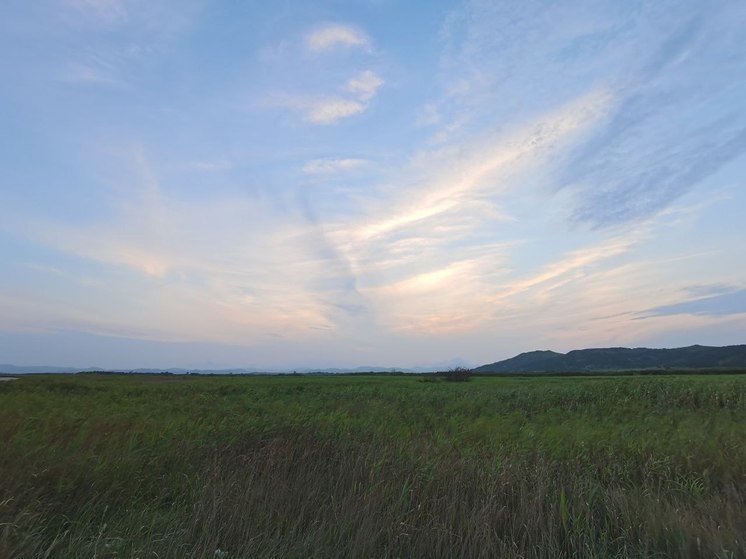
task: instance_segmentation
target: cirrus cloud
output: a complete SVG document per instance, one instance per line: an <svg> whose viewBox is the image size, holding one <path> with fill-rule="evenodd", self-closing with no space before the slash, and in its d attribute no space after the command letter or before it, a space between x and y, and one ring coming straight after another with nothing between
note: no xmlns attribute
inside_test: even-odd
<svg viewBox="0 0 746 559"><path fill-rule="evenodd" d="M369 108L370 103L385 81L373 71L367 70L359 73L347 81L340 94L329 96L314 97L308 96L288 96L279 101L272 102L278 106L290 108L303 113L304 120L313 124L328 125L364 112Z"/></svg>
<svg viewBox="0 0 746 559"><path fill-rule="evenodd" d="M355 47L370 48L370 41L364 32L354 26L342 24L329 24L315 30L306 37L306 45L309 50L316 52L328 51L328 50L339 47Z"/></svg>
<svg viewBox="0 0 746 559"><path fill-rule="evenodd" d="M364 159L354 158L345 158L343 159L315 159L308 162L302 168L303 173L310 175L329 175L344 172L354 171L367 165L368 161Z"/></svg>
<svg viewBox="0 0 746 559"><path fill-rule="evenodd" d="M384 84L384 80L373 71L367 70L360 73L356 76L350 79L347 83L346 89L351 93L356 95L360 101L367 101L373 98L376 94L379 88Z"/></svg>
<svg viewBox="0 0 746 559"><path fill-rule="evenodd" d="M310 103L307 109L305 117L307 121L316 124L331 124L345 118L353 116L362 112L368 107L359 101L341 98L330 98L328 99L321 99Z"/></svg>

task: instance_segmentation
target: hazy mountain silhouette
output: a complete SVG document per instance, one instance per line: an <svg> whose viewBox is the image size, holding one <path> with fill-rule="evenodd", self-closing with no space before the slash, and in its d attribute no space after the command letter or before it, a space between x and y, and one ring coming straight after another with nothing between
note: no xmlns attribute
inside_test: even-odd
<svg viewBox="0 0 746 559"><path fill-rule="evenodd" d="M746 368L746 345L739 345L720 347L694 345L688 347L668 349L628 348L621 347L574 350L564 354L551 351L534 351L520 354L515 357L475 368L474 372L559 372L627 370L678 368L686 369L725 368Z"/></svg>

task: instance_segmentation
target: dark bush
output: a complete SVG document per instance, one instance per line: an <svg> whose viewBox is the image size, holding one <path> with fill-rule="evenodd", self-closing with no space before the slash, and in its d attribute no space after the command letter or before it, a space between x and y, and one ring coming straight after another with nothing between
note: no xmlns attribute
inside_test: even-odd
<svg viewBox="0 0 746 559"><path fill-rule="evenodd" d="M441 373L440 374L446 381L453 382L462 382L469 381L472 375L471 370L463 367L457 367Z"/></svg>

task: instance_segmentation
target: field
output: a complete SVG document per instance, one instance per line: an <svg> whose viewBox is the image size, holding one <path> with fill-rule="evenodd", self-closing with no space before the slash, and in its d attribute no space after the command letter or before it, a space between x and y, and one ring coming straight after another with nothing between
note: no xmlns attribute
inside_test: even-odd
<svg viewBox="0 0 746 559"><path fill-rule="evenodd" d="M79 375L28 377L0 384L0 558L71 557L211 558L306 557L701 557L746 558L746 375L593 377L585 378L475 378L469 382L425 382L417 376L236 377Z"/></svg>

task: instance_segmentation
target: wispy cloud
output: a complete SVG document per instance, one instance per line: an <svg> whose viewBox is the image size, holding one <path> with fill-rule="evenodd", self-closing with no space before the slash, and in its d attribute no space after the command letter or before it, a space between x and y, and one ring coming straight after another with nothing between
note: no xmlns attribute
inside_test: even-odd
<svg viewBox="0 0 746 559"><path fill-rule="evenodd" d="M579 171L573 178L581 184L577 207L571 216L573 220L590 224L595 227L605 227L646 218L665 209L694 186L746 151L746 128L725 130L725 123L719 123L717 135L711 131L702 131L683 136L678 141L656 146L652 151L636 157L636 164L630 165L630 158L625 158L624 169L619 166L621 162L609 161L608 155L621 147L612 145L628 141L619 137L604 142L604 153L585 153L583 157L596 158L595 167L587 172ZM589 168L584 162L577 167Z"/></svg>
<svg viewBox="0 0 746 559"><path fill-rule="evenodd" d="M342 159L315 159L308 162L303 166L302 170L305 174L312 175L331 175L339 173L344 173L361 169L369 165L369 161L365 159L355 158L344 158Z"/></svg>
<svg viewBox="0 0 746 559"><path fill-rule="evenodd" d="M119 87L125 84L120 77L116 68L112 65L99 62L71 62L60 70L60 77L61 81L73 84L93 85Z"/></svg>
<svg viewBox="0 0 746 559"><path fill-rule="evenodd" d="M145 3L138 0L55 0L61 9L54 11L54 19L46 25L54 25L54 29L47 32L48 35L66 34L70 39L68 47L52 54L58 67L48 75L63 82L84 86L135 87L141 69L158 58L191 23L199 7L200 0L186 0L179 2L176 11L172 0L151 0Z"/></svg>
<svg viewBox="0 0 746 559"><path fill-rule="evenodd" d="M62 0L68 7L75 10L80 15L94 18L109 24L122 23L128 19L128 12L125 1L121 0Z"/></svg>
<svg viewBox="0 0 746 559"><path fill-rule="evenodd" d="M538 273L532 276L505 285L500 291L498 297L504 300L526 291L536 288L541 288L543 294L565 284L568 279L577 279L577 272L583 273L588 269L601 261L616 257L627 252L639 243L644 234L640 232L634 235L626 234L619 238L613 238L598 245L577 250L565 255L559 260L551 263Z"/></svg>
<svg viewBox="0 0 746 559"><path fill-rule="evenodd" d="M379 88L384 84L384 80L373 71L367 70L362 72L348 81L346 88L351 94L355 95L360 102L366 102L371 100L376 94Z"/></svg>
<svg viewBox="0 0 746 559"><path fill-rule="evenodd" d="M213 160L200 160L192 162L191 166L195 169L206 172L217 172L229 170L233 167L233 163L227 159L215 159Z"/></svg>
<svg viewBox="0 0 746 559"><path fill-rule="evenodd" d="M278 201L258 194L219 197L208 203L186 202L164 189L144 153L140 149L131 155L131 185L122 198L114 200L116 212L104 220L85 224L71 224L38 219L24 220L24 226L14 218L13 226L28 237L84 261L95 262L111 273L104 292L101 285L90 293L91 310L85 304L74 310L60 301L60 314L75 322L78 330L173 341L204 340L239 343L242 338L276 332L301 338L332 334L364 311L366 303L356 294L346 261L326 239L322 228L310 209L296 206L288 213L277 206ZM145 315L149 317L138 335L127 329L134 324L140 324ZM106 319L92 309L107 308ZM138 304L130 304L135 289Z"/></svg>
<svg viewBox="0 0 746 559"><path fill-rule="evenodd" d="M746 63L742 58L728 55L739 48L736 35L722 31L734 25L746 25L746 12L732 4L717 13L692 4L692 11L676 17L672 26L659 36L644 38L650 45L647 52L619 83L620 101L610 119L576 154L566 167L562 187L569 187L577 193L577 206L571 217L575 221L601 227L645 219L660 212L701 182L746 152L746 120L741 113L733 113L730 102L733 96L746 96L746 85L731 78L746 72ZM719 60L716 66L706 60Z"/></svg>
<svg viewBox="0 0 746 559"><path fill-rule="evenodd" d="M268 104L290 108L302 112L304 120L313 124L322 125L329 125L367 111L373 98L384 83L383 79L374 72L370 71L364 71L351 78L340 90L340 94L329 96L275 96Z"/></svg>
<svg viewBox="0 0 746 559"><path fill-rule="evenodd" d="M506 272L506 254L510 246L520 241L513 236L496 241L495 236L500 224L510 223L512 218L502 211L497 201L511 189L527 169L541 167L560 155L605 116L614 98L602 89L587 94L566 105L523 124L512 131L483 136L468 146L437 149L414 158L409 169L398 175L403 184L377 192L373 200L361 202L366 210L352 220L328 225L330 237L350 261L363 293L373 301L382 321L394 330L432 332L457 331L472 327L486 316L485 309L501 298L590 265L595 259L606 258L627 250L633 240L607 243L591 251L580 251L534 278L508 286L495 281ZM448 297L434 305L433 298L437 292L448 292Z"/></svg>
<svg viewBox="0 0 746 559"><path fill-rule="evenodd" d="M337 121L362 113L367 109L367 105L357 100L341 98L328 98L307 102L305 119L314 124L319 124L323 125L336 123Z"/></svg>
<svg viewBox="0 0 746 559"><path fill-rule="evenodd" d="M294 332L353 330L350 324L380 324L393 331L442 333L464 331L490 316L484 311L499 298L496 279L506 274L506 253L515 239L495 240L493 227L507 219L492 198L505 192L522 170L546 163L604 115L611 100L607 91L594 91L511 132L482 137L467 149L439 150L417 156L402 175L405 181L401 188L382 187L375 195L377 201L360 200L362 213L334 222L319 216L309 201L297 206L284 199L280 205L261 196L235 196L191 204L174 196L171 188L165 190L142 151L133 154L132 188L118 204L118 214L92 226L30 221L30 235L69 254L138 273L149 301L164 295L157 307L169 306L164 319L153 323L154 334L197 339L209 325L211 338L235 339L253 332L279 331ZM310 161L305 170L311 173L331 173L360 167L360 159ZM565 268L550 269L525 289L591 263L590 255L577 253ZM194 297L205 321L179 320L178 306ZM614 254L608 245L593 254ZM437 292L449 293L434 306ZM129 311L120 316L124 325Z"/></svg>
<svg viewBox="0 0 746 559"><path fill-rule="evenodd" d="M680 302L665 305L657 306L642 312L638 318L643 319L654 317L673 315L692 315L716 317L721 316L742 314L746 313L746 289L730 287L716 286L705 288L701 286L695 286L688 290L688 295Z"/></svg>
<svg viewBox="0 0 746 559"><path fill-rule="evenodd" d="M181 0L177 2L172 0L55 0L62 8L57 15L63 19L68 26L80 30L93 30L107 32L115 30L121 35L115 39L138 39L138 43L160 43L165 37L171 37L188 26L202 3L198 0ZM105 39L114 37L100 37L97 39ZM146 37L141 31L148 31Z"/></svg>
<svg viewBox="0 0 746 559"><path fill-rule="evenodd" d="M576 95L578 85L590 78L612 89L617 102L608 116L558 169L552 182L555 191L565 190L574 194L574 207L569 208L568 221L597 228L622 225L651 218L746 152L746 119L741 111L732 111L735 98L746 98L746 83L733 77L746 74L746 58L732 54L743 50L737 29L746 24L746 13L738 2L725 2L715 11L693 0L674 7L666 2L636 10L614 2L566 3L551 6L530 2L502 3L474 2L454 12L444 26L442 76L446 94L428 109L454 125L450 135L475 126L476 119L488 117L506 119L568 95ZM488 109L485 105L497 89L504 101ZM501 33L493 33L494 21L502 21ZM528 37L532 48L524 48Z"/></svg>
<svg viewBox="0 0 746 559"><path fill-rule="evenodd" d="M315 30L307 35L306 40L306 44L309 49L314 52L322 52L341 47L357 47L369 49L371 45L369 39L365 33L357 27L346 24L329 24Z"/></svg>
<svg viewBox="0 0 746 559"><path fill-rule="evenodd" d="M606 115L613 98L607 90L599 89L584 95L556 111L543 115L507 134L499 134L478 139L470 146L458 145L456 150L436 150L428 155L420 155L420 165L425 168L427 182L418 189L406 189L406 193L392 208L391 201L387 201L381 215L365 221L356 227L354 235L359 239L373 238L438 215L455 210L461 203L477 201L486 192L498 193L507 183L507 177L529 165L544 161L585 131Z"/></svg>

